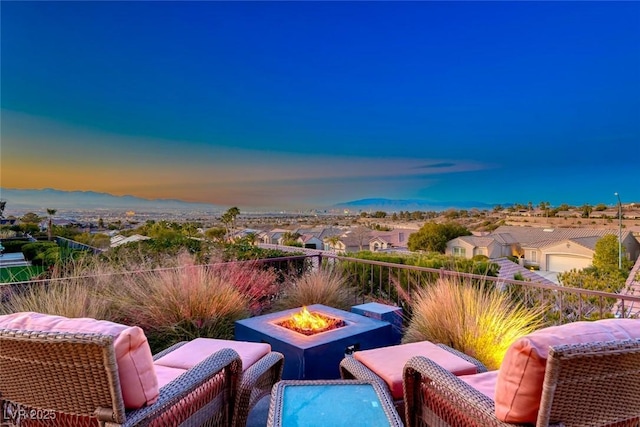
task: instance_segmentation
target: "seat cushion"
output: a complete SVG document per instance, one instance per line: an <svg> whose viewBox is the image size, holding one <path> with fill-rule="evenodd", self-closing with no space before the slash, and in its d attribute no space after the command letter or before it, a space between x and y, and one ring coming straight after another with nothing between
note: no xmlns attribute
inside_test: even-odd
<svg viewBox="0 0 640 427"><path fill-rule="evenodd" d="M266 343L259 343L227 340L204 338L197 338L155 361L156 366L164 366L185 369L189 369L202 361L215 352L225 348L229 348L235 350L241 358L243 371L255 363L271 351L271 346Z"/></svg>
<svg viewBox="0 0 640 427"><path fill-rule="evenodd" d="M466 383L476 390L483 394L493 401L495 400L495 393L498 374L500 372L496 371L490 371L471 375L467 375L459 376L459 379Z"/></svg>
<svg viewBox="0 0 640 427"><path fill-rule="evenodd" d="M511 423L536 423L542 391L546 364L550 347L566 344L575 344L595 342L602 342L633 338L640 338L640 319L607 319L593 322L582 321L542 329L534 332L515 341L508 350L499 369L498 380L496 385L495 406L496 417L503 421Z"/></svg>
<svg viewBox="0 0 640 427"><path fill-rule="evenodd" d="M159 388L163 387L170 383L187 371L186 369L174 368L160 365L156 365L155 368Z"/></svg>
<svg viewBox="0 0 640 427"><path fill-rule="evenodd" d="M411 343L354 352L354 358L366 366L386 382L394 399L399 400L403 399L403 370L405 365L410 358L418 355L427 357L455 375L462 375L475 374L477 370L475 365L443 349L428 341Z"/></svg>
<svg viewBox="0 0 640 427"><path fill-rule="evenodd" d="M0 316L0 328L19 330L72 333L91 333L114 336L113 342L118 369L118 373L124 405L128 409L137 409L157 401L159 389L154 367L152 354L146 337L142 329L135 326L128 326L108 321L89 318L69 318L32 312L22 312Z"/></svg>

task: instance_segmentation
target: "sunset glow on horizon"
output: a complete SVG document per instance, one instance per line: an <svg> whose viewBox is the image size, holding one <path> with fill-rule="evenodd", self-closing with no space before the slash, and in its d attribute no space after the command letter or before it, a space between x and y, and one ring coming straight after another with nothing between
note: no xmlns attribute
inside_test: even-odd
<svg viewBox="0 0 640 427"><path fill-rule="evenodd" d="M365 198L416 199L447 201L586 203L607 202L616 190L628 200L640 201L637 177L640 142L640 2L2 2L0 187L19 189L55 188L246 207L316 207Z"/></svg>

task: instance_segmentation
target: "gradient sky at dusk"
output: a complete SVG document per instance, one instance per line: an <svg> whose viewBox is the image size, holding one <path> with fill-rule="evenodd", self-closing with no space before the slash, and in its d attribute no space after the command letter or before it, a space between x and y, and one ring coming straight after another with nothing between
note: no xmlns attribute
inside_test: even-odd
<svg viewBox="0 0 640 427"><path fill-rule="evenodd" d="M151 198L176 198L244 209L314 207L363 198L422 199L441 202L472 200L490 203L549 201L553 204L616 203L614 192L620 192L623 202L640 201L640 2L11 2L1 1L1 106L0 185L5 188L55 188L65 190L89 190Z"/></svg>

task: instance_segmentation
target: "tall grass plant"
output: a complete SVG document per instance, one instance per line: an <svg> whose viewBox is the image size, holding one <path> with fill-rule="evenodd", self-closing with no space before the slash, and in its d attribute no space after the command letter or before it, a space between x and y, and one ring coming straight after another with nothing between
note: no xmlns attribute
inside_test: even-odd
<svg viewBox="0 0 640 427"><path fill-rule="evenodd" d="M109 320L114 316L112 301L106 296L110 294L109 288L113 285L112 268L94 262L95 258L87 257L74 260L69 260L63 267L55 266L47 272L48 280L36 280L31 283L18 285L11 285L11 291L5 296L6 302L0 306L0 310L3 314L29 311L75 318L80 317L88 317Z"/></svg>
<svg viewBox="0 0 640 427"><path fill-rule="evenodd" d="M462 279L438 279L435 284L421 289L411 296L412 315L403 338L403 342L429 341L446 344L481 361L490 369L498 369L508 348L515 340L543 326L544 308L528 308L512 300L508 293L496 290L493 284L486 282L481 284L471 283Z"/></svg>
<svg viewBox="0 0 640 427"><path fill-rule="evenodd" d="M336 265L324 265L321 267L312 269L301 276L292 278L286 286L282 296L276 305L278 309L286 309L300 307L315 304L320 304L340 309L347 310L352 306L355 299L356 289L350 285L344 271Z"/></svg>
<svg viewBox="0 0 640 427"><path fill-rule="evenodd" d="M122 286L112 297L116 304L122 322L143 327L153 350L157 351L177 342L201 337L227 339L233 338L233 330L234 322L249 315L248 306L250 298L242 293L229 278L216 270L199 265L194 265L194 258L186 254L179 255L181 267L146 271L124 276Z"/></svg>

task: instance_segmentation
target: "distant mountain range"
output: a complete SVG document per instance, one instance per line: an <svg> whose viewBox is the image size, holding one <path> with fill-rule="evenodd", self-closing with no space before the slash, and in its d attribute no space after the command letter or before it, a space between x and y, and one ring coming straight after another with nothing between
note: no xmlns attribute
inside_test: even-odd
<svg viewBox="0 0 640 427"><path fill-rule="evenodd" d="M174 199L146 199L129 195L121 196L115 196L111 194L89 191L65 191L48 188L44 189L14 189L0 188L0 199L7 202L6 210L18 210L73 209L116 209L139 210L192 210L223 211L224 208L211 204L197 203L192 203Z"/></svg>
<svg viewBox="0 0 640 427"><path fill-rule="evenodd" d="M336 204L333 208L363 211L381 211L388 212L411 211L443 211L449 209L491 209L496 205L481 202L471 201L443 202L438 202L416 199L409 199L403 200L379 198L368 198Z"/></svg>
<svg viewBox="0 0 640 427"><path fill-rule="evenodd" d="M15 210L24 210L43 211L47 209L65 210L70 209L76 210L85 209L120 209L144 211L189 210L200 210L212 212L222 212L227 208L211 204L194 203L173 199L147 199L128 195L122 196L116 196L111 194L91 191L65 191L48 188L42 189L16 189L0 188L0 199L7 201L7 208L5 212ZM496 205L472 201L448 202L437 202L415 199L402 200L379 198L368 198L341 203L333 205L329 209L347 209L351 211L383 211L388 212L411 211L442 211L453 208L458 209L491 209Z"/></svg>

